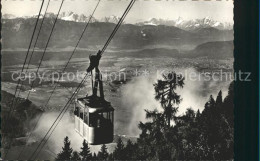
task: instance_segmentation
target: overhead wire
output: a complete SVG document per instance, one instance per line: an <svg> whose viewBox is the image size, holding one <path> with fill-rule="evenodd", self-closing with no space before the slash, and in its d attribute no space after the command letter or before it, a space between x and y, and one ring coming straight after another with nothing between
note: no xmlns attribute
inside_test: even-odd
<svg viewBox="0 0 260 161"><path fill-rule="evenodd" d="M41 6L39 11L35 25L33 31L29 45L25 58L22 68L21 73L23 73L24 68L27 61L27 60L31 46L36 30L40 16L43 6L45 0L42 0ZM20 77L18 80L18 83L17 83L14 95L10 109L8 114L8 118L9 118L11 113L12 113L14 106L14 104L16 96L17 91L19 87L19 85L21 81Z"/></svg>
<svg viewBox="0 0 260 161"><path fill-rule="evenodd" d="M120 19L118 23L112 32L107 41L103 47L101 51L101 55L102 55L111 41L117 31L121 25L126 16L132 7L136 0L132 0L123 14L123 15Z"/></svg>
<svg viewBox="0 0 260 161"><path fill-rule="evenodd" d="M32 160L34 156L36 154L36 156L34 157L37 157L39 153L42 149L42 148L38 151L38 153L37 150L39 149L41 145L44 141L47 136L51 130L52 128L58 120L61 115L63 116L64 115L63 112L64 111L66 110L67 104L68 106L70 102L74 97L79 90L81 86L86 80L86 79L88 76L88 75L87 73L81 82L78 86L75 91L72 95L69 100L64 107L57 117L54 122L49 129L43 138L34 151L30 157L29 160ZM43 147L46 144L42 144L44 145L42 147ZM35 153L37 152L37 153L37 154Z"/></svg>
<svg viewBox="0 0 260 161"><path fill-rule="evenodd" d="M100 2L100 0L99 0L94 9L90 17L89 18L89 19L85 27L84 28L82 33L77 43L76 44L76 45L65 66L63 69L62 73L65 71L70 61L75 53L76 50L85 32L88 27L91 20ZM47 101L45 105L45 108L48 104L48 103L50 100L54 92L55 91L59 81L60 81L60 77L59 79L52 91L50 96ZM35 127L36 127L39 121L39 118L38 121L36 123ZM31 135L30 133L30 135L29 138Z"/></svg>
<svg viewBox="0 0 260 161"><path fill-rule="evenodd" d="M75 53L76 50L86 30L87 29L90 22L100 2L100 0L99 0L97 4L96 5L96 6L91 15L83 31L75 47L74 48L74 49L67 62L62 71L62 73L64 73L70 61ZM46 106L47 106L53 94L56 89L61 77L60 77L57 82L52 91L51 94L48 99L45 105Z"/></svg>
<svg viewBox="0 0 260 161"><path fill-rule="evenodd" d="M39 34L40 35L44 20L45 20L46 14L49 6L50 0L48 0L48 2L44 13L43 18L40 25L39 31L36 38L33 48L32 52L29 59L25 72L26 74L29 68L29 64L30 66L31 60L32 59L37 43L39 38ZM18 97L19 97L23 83L22 81L21 86L19 92L17 96Z"/></svg>
<svg viewBox="0 0 260 161"><path fill-rule="evenodd" d="M59 8L57 15L54 21L54 24L53 25L49 36L45 47L41 58L37 69L36 72L36 76L38 73L40 68L44 57L48 46L52 35L59 15L64 2L64 0L62 0L62 1ZM33 88L35 81L36 80L34 80L31 85L31 89L33 89ZM32 90L30 90L27 96L27 100L29 98L31 91Z"/></svg>
<svg viewBox="0 0 260 161"><path fill-rule="evenodd" d="M59 14L63 4L64 0L62 0L61 4L58 11L56 18L52 27L51 32L48 39L42 56L38 67L36 73L38 73L40 67L47 48L52 34L54 30L55 25L57 21ZM44 20L46 16L47 11L49 6L50 0L48 0L48 1L45 12L43 18L43 19L40 26L39 31L37 35L36 40L34 44L33 50L28 63L27 66L26 71L26 73L29 68L30 63L35 50L36 45L40 34L41 29L43 25ZM36 128L40 119L40 118L43 115L40 115L36 123L33 128L34 129ZM20 158L22 153L25 149L24 147L20 152L18 156L18 160ZM26 141L26 142L28 141L32 134L32 131L27 138ZM30 92L30 90L27 96L27 100L29 98ZM32 89L34 82L33 80L31 87ZM19 90L18 97L19 95L21 90L20 88L20 92Z"/></svg>
<svg viewBox="0 0 260 161"><path fill-rule="evenodd" d="M33 31L29 45L25 58L22 68L21 73L23 72L25 64L26 64L28 56L33 40L36 30L41 13L44 3L44 0L42 0L42 1L39 12L37 18ZM16 86L15 91L12 102L10 108L10 109L7 115L7 121L10 117L10 115L11 115L15 105L14 104L14 103L16 99L16 95L19 85L21 81L21 79L19 78ZM5 158L8 155L9 151L9 149L7 149L4 156ZM11 141L10 140L10 144L9 146L11 145Z"/></svg>

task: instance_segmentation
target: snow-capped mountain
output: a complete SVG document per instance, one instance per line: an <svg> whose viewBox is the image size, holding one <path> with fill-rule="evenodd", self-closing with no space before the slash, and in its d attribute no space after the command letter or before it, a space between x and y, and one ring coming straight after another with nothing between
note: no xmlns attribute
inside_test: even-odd
<svg viewBox="0 0 260 161"><path fill-rule="evenodd" d="M162 25L173 26L177 23L176 22L172 20L168 20L162 19L151 18L150 20L136 23L138 25L155 25L153 26Z"/></svg>
<svg viewBox="0 0 260 161"><path fill-rule="evenodd" d="M79 15L75 13L70 11L71 12L62 12L59 17L61 19L65 21L69 21L82 22L87 22L89 20L90 16L85 16L87 15L81 14ZM91 19L91 23L96 22L101 22L114 23L118 23L118 22L120 19L120 17L112 15L113 16L109 16L102 18L99 20L93 17Z"/></svg>
<svg viewBox="0 0 260 161"><path fill-rule="evenodd" d="M87 16L83 14L80 14L80 15L70 11L68 12L64 12L60 13L58 18L65 21L83 22L88 22L88 21L90 17L91 16ZM57 14L52 13L50 12L51 13L46 13L45 17L48 18L56 18ZM34 15L30 17L20 17L25 19L30 18L37 18L38 16L39 15ZM98 20L93 17L91 19L91 23L96 22L98 22ZM42 14L41 13L40 18L43 18L44 15Z"/></svg>
<svg viewBox="0 0 260 161"><path fill-rule="evenodd" d="M146 21L141 21L137 23L134 24L139 26L148 25L152 25L156 26L161 25L170 26L174 26L184 30L195 30L203 28L209 28L211 27L216 28L222 30L230 30L233 28L233 24L226 22L222 22L216 21L210 18L211 17L207 17L200 19L198 19L186 20L180 17L177 17L179 18L173 20L169 19L162 19L152 18ZM60 13L59 18L60 19L65 21L82 22L88 22L88 21L90 17L83 14L78 14L70 11L68 12L64 12ZM112 15L113 16L108 16L98 19L92 17L90 23L96 22L117 23L120 19L120 17ZM4 14L2 19L11 19L18 18L13 15L9 14ZM52 13L46 13L46 18L56 18L56 14ZM37 18L38 15L34 15L30 17L26 16L27 17L20 17L25 19L32 18ZM44 17L40 14L40 18Z"/></svg>
<svg viewBox="0 0 260 161"><path fill-rule="evenodd" d="M113 16L109 16L102 18L101 18L100 22L114 23L118 23L120 19L120 17L118 16L111 15Z"/></svg>
<svg viewBox="0 0 260 161"><path fill-rule="evenodd" d="M80 14L80 15L70 11L71 12L62 12L59 17L61 19L65 21L69 21L82 22L88 22L90 18L90 16L87 16L83 14ZM93 17L92 17L90 22L93 23L93 22L97 22L98 20Z"/></svg>
<svg viewBox="0 0 260 161"><path fill-rule="evenodd" d="M160 25L173 26L186 30L194 30L200 28L205 28L212 27L223 30L226 29L230 30L233 27L232 24L225 22L224 23L220 22L214 20L209 17L202 18L202 19L184 20L183 18L179 17L178 18L174 20L170 20L151 18L150 20L136 23L138 25Z"/></svg>
<svg viewBox="0 0 260 161"><path fill-rule="evenodd" d="M46 13L45 18L56 18L57 15L53 13ZM19 17L24 19L33 18L37 18L38 16L39 15L35 15L31 16L27 16ZM44 15L42 14L41 13L39 17L42 18L43 18Z"/></svg>
<svg viewBox="0 0 260 161"><path fill-rule="evenodd" d="M61 19L67 21L72 21L79 22L79 15L75 13L71 12L62 12L59 17Z"/></svg>

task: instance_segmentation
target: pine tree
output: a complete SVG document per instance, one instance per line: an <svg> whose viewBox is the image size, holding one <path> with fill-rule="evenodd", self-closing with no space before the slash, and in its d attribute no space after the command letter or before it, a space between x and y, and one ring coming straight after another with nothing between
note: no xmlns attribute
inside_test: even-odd
<svg viewBox="0 0 260 161"><path fill-rule="evenodd" d="M66 136L64 140L64 147L62 147L62 150L58 155L56 159L57 160L70 160L72 155L73 150L70 146L70 142L68 137Z"/></svg>
<svg viewBox="0 0 260 161"><path fill-rule="evenodd" d="M211 107L214 107L216 103L216 102L213 97L211 94L208 102L210 104L207 104Z"/></svg>
<svg viewBox="0 0 260 161"><path fill-rule="evenodd" d="M125 155L125 158L123 159L130 160L134 160L135 158L134 154L135 150L134 152L135 149L134 144L130 141L132 140L128 140L124 151Z"/></svg>
<svg viewBox="0 0 260 161"><path fill-rule="evenodd" d="M196 118L199 118L201 115L199 108L196 113Z"/></svg>
<svg viewBox="0 0 260 161"><path fill-rule="evenodd" d="M155 98L155 99L160 101L161 105L164 110L164 114L165 118L167 120L167 124L170 128L170 122L174 117L176 114L178 110L178 106L182 100L180 96L176 92L176 88L178 87L183 88L184 84L184 78L181 74L179 75L174 72L169 72L171 73L165 74L163 76L163 80L158 80L156 84L154 84L154 88L156 93Z"/></svg>
<svg viewBox="0 0 260 161"><path fill-rule="evenodd" d="M214 108L216 103L212 95L210 95L210 97L208 101L205 105L205 108L202 113L206 113L209 114L212 108Z"/></svg>
<svg viewBox="0 0 260 161"><path fill-rule="evenodd" d="M98 153L98 159L101 160L107 160L109 154L108 154L106 145L104 143L101 147L101 149Z"/></svg>
<svg viewBox="0 0 260 161"><path fill-rule="evenodd" d="M222 91L220 90L216 99L216 103L217 105L221 105L223 103L222 96Z"/></svg>
<svg viewBox="0 0 260 161"><path fill-rule="evenodd" d="M83 147L82 145L80 155L81 156L83 160L90 160L91 159L91 155L90 150L88 144L84 138L83 144L82 142Z"/></svg>
<svg viewBox="0 0 260 161"><path fill-rule="evenodd" d="M76 151L74 151L72 155L71 160L76 161L82 160L81 159L79 153Z"/></svg>
<svg viewBox="0 0 260 161"><path fill-rule="evenodd" d="M124 151L124 145L121 138L119 136L118 142L117 140L117 145L114 152L114 159L119 160L124 159L125 156Z"/></svg>
<svg viewBox="0 0 260 161"><path fill-rule="evenodd" d="M234 91L233 87L234 89L233 85L234 87L234 82L231 82L231 83L229 87L228 94L225 98L224 101L223 108L222 108L225 115L227 119L227 120L232 127L234 127L234 102L233 104L234 96Z"/></svg>

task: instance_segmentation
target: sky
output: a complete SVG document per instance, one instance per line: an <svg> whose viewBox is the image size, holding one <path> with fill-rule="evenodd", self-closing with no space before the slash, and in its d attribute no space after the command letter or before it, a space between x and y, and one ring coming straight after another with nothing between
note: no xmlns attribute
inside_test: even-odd
<svg viewBox="0 0 260 161"><path fill-rule="evenodd" d="M195 1L191 0L182 1L178 0L137 0L129 13L124 21L131 23L137 22L143 20L147 20L151 18L159 18L172 20L181 17L186 20L209 17L217 21L233 23L233 0L224 0L220 1L216 0L209 1L205 0L199 0ZM41 0L2 0L2 14L12 14L18 17L36 15L38 14L41 4ZM113 15L122 17L121 16L126 8L130 1L131 0L101 0L99 5L94 16L97 19ZM90 15L95 7L98 1L96 0L65 0L61 12L65 11L71 11L80 14ZM61 0L51 0L48 12L57 13ZM45 6L46 8L47 0L45 0Z"/></svg>

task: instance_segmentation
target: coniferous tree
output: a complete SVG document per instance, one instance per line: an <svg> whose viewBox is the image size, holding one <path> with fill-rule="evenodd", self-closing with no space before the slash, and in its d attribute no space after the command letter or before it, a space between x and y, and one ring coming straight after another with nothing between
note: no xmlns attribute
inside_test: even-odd
<svg viewBox="0 0 260 161"><path fill-rule="evenodd" d="M56 160L70 160L72 155L73 150L70 146L70 142L68 137L66 136L64 140L64 147L62 147L62 151L58 154Z"/></svg>
<svg viewBox="0 0 260 161"><path fill-rule="evenodd" d="M234 125L234 105L233 101L234 97L234 89L233 91L234 82L232 82L229 87L228 94L225 98L223 104L223 109L222 107L223 112L225 115L229 124L233 127Z"/></svg>
<svg viewBox="0 0 260 161"><path fill-rule="evenodd" d="M84 138L83 144L82 142L83 147L82 145L80 155L81 156L83 160L90 160L91 158L90 148L89 148L88 144Z"/></svg>
<svg viewBox="0 0 260 161"><path fill-rule="evenodd" d="M79 153L76 151L74 151L72 155L71 160L76 161L82 160L81 159Z"/></svg>
<svg viewBox="0 0 260 161"><path fill-rule="evenodd" d="M125 158L124 149L124 145L121 138L119 137L118 141L117 142L117 146L116 147L113 155L115 160L120 160L125 159L124 156Z"/></svg>
<svg viewBox="0 0 260 161"><path fill-rule="evenodd" d="M107 160L108 159L108 155L109 155L107 151L107 148L105 144L104 143L101 147L101 149L98 153L98 156L97 156L99 160Z"/></svg>
<svg viewBox="0 0 260 161"><path fill-rule="evenodd" d="M136 160L135 155L135 151L136 147L132 142L129 138L129 140L127 142L126 146L124 152L125 150L125 159L128 160Z"/></svg>
<svg viewBox="0 0 260 161"><path fill-rule="evenodd" d="M223 103L222 96L222 91L220 90L216 99L216 103L217 105L221 105Z"/></svg>
<svg viewBox="0 0 260 161"><path fill-rule="evenodd" d="M161 105L164 110L164 114L165 118L167 121L168 126L170 126L170 121L175 118L174 117L178 110L178 106L180 103L182 99L181 98L176 92L177 87L183 88L184 84L184 78L181 74L179 75L174 72L169 72L171 73L165 74L163 76L163 80L158 80L156 84L154 84L154 86L156 94L155 99L160 101Z"/></svg>
<svg viewBox="0 0 260 161"><path fill-rule="evenodd" d="M200 118L201 114L200 110L198 109L196 113L196 120L198 120Z"/></svg>

